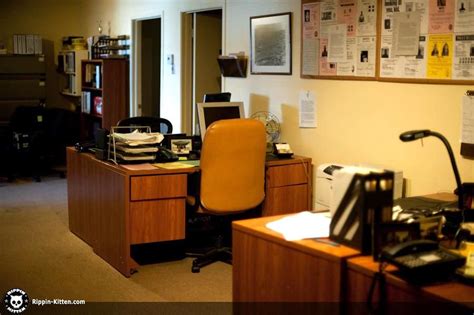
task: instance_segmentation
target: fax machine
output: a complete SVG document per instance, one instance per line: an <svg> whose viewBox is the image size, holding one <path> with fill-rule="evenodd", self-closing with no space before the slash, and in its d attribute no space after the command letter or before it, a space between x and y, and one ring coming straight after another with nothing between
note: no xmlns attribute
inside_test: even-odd
<svg viewBox="0 0 474 315"><path fill-rule="evenodd" d="M316 198L315 211L322 211L329 210L334 188L333 185L334 172L335 172L351 165L338 164L336 163L328 163L319 165L317 169L316 180ZM403 182L403 171L398 171L392 170L394 173L394 199L402 198Z"/></svg>

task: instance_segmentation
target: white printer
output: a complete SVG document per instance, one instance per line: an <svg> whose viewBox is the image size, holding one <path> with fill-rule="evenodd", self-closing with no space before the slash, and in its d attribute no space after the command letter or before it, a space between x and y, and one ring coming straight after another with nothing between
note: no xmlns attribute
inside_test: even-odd
<svg viewBox="0 0 474 315"><path fill-rule="evenodd" d="M335 163L326 163L318 166L316 176L316 198L315 211L322 211L329 210L333 192L333 188L332 183L334 172L344 168L344 167L348 167L351 165L347 165ZM392 170L388 169L394 172L394 194L393 196L394 200L402 197L403 187L403 172L396 170Z"/></svg>

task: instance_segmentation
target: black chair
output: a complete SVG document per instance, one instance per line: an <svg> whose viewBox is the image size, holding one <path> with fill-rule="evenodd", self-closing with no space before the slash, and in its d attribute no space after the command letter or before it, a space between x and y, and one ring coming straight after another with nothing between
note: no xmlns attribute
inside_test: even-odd
<svg viewBox="0 0 474 315"><path fill-rule="evenodd" d="M173 130L172 123L168 120L164 118L148 116L139 116L135 117L131 117L120 120L116 125L120 127L146 126L150 126L152 132L159 132L163 134L171 134Z"/></svg>
<svg viewBox="0 0 474 315"><path fill-rule="evenodd" d="M40 174L47 168L48 160L47 150L48 140L45 132L46 118L46 109L41 106L18 106L10 118L9 127L11 134L12 158L13 163L12 168L15 173L21 173L31 175L37 182L41 181Z"/></svg>

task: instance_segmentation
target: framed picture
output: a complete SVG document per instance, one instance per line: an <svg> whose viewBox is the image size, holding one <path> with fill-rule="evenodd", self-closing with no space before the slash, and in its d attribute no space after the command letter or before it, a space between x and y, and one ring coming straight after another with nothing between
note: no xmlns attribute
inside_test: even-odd
<svg viewBox="0 0 474 315"><path fill-rule="evenodd" d="M269 74L292 75L291 25L291 12L278 14L250 17L251 70L251 74Z"/></svg>
<svg viewBox="0 0 474 315"><path fill-rule="evenodd" d="M189 155L193 148L192 143L193 145L193 138L184 134L177 134L173 135L167 135L166 138L166 146L174 153L180 155Z"/></svg>
<svg viewBox="0 0 474 315"><path fill-rule="evenodd" d="M379 260L379 255L384 247L393 246L408 241L420 239L420 224L418 223L390 222L388 223L381 223L376 226L375 231L373 247L373 254L374 260Z"/></svg>

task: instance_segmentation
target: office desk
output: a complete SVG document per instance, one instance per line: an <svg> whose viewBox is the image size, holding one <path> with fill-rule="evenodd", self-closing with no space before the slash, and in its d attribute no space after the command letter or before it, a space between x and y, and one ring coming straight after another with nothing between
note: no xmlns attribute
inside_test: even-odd
<svg viewBox="0 0 474 315"><path fill-rule="evenodd" d="M185 239L185 200L187 193L187 175L200 170L195 168L167 170L156 168L141 170L131 170L122 166L98 160L91 154L78 152L73 148L67 148L67 165L69 229L91 246L94 252L127 277L138 265L130 255L130 245ZM268 161L266 165L266 180L265 187L266 197L263 208L263 215L297 212L312 208L311 180L312 176L311 158L296 157L293 159Z"/></svg>
<svg viewBox="0 0 474 315"><path fill-rule="evenodd" d="M343 297L343 272L345 268L345 259L359 254L359 251L341 245L337 247L309 240L296 241L292 242L287 241L279 234L265 227L268 222L274 221L284 216L273 216L233 222L233 302L318 302L322 301L333 302L341 301Z"/></svg>
<svg viewBox="0 0 474 315"><path fill-rule="evenodd" d="M391 274L386 272L386 300L388 303L411 302L422 303L447 302L449 307L463 307L474 310L474 286L472 286L457 282L446 282L422 286L418 286L412 285L401 279ZM347 263L347 289L347 300L350 302L366 302L370 286L375 273L378 271L378 263L373 261L372 256L359 256L361 257L350 258ZM376 302L380 300L378 283L374 293L373 301ZM389 266L388 271L396 270L394 266Z"/></svg>

